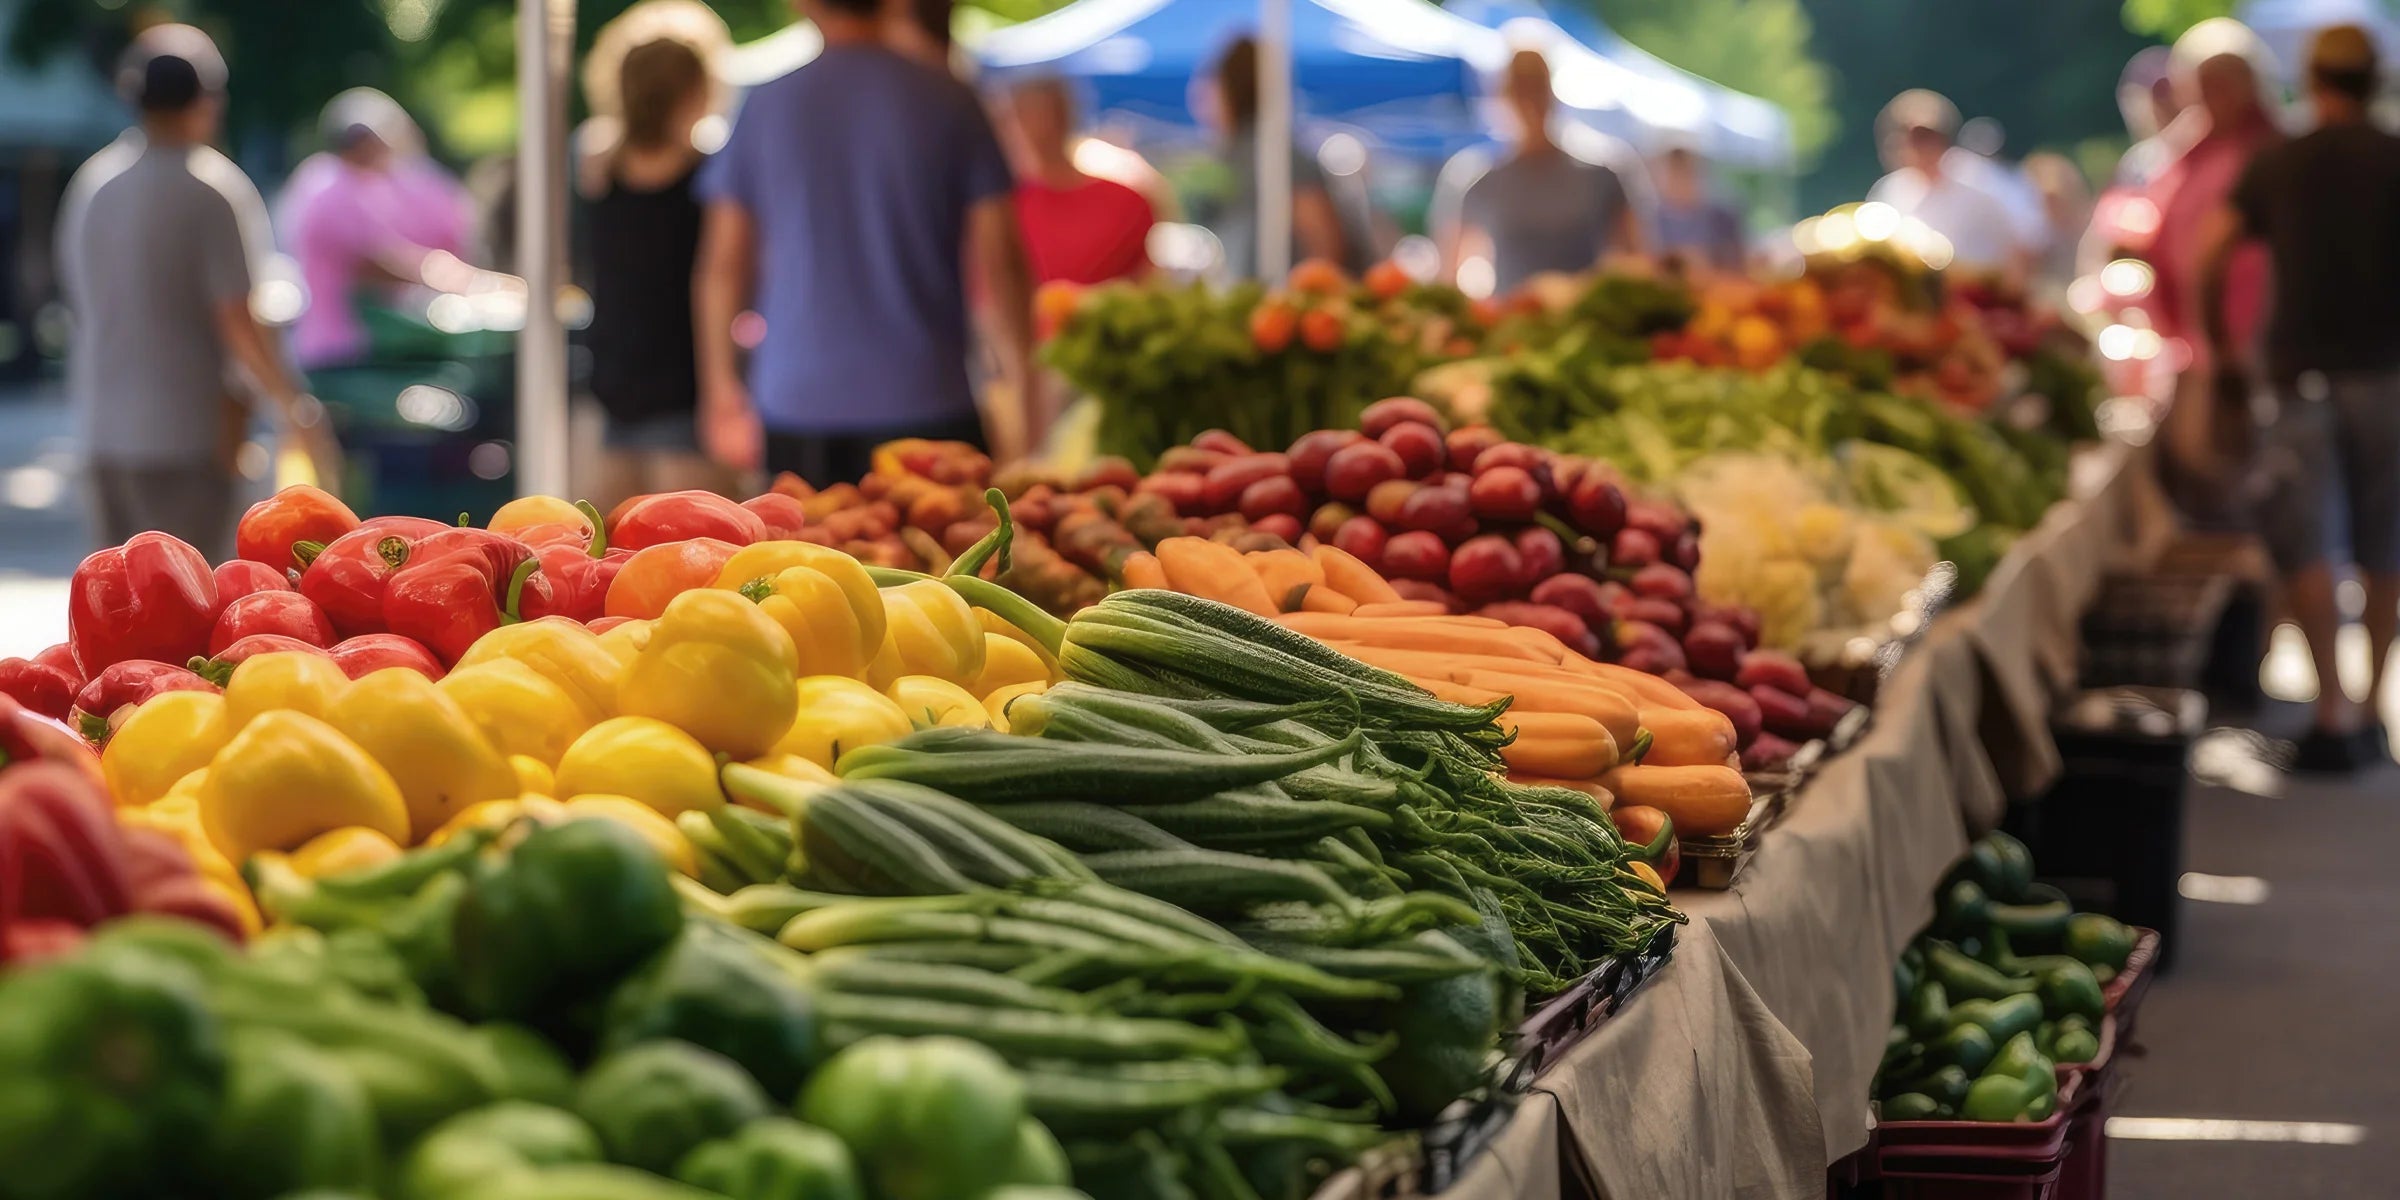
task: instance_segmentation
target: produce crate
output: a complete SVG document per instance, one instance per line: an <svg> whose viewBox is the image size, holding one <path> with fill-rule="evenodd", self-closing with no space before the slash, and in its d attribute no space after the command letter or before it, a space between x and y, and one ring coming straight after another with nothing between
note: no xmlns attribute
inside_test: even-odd
<svg viewBox="0 0 2400 1200"><path fill-rule="evenodd" d="M2064 890L2080 909L2100 911L2162 933L2151 970L2171 967L2180 901L2176 886L2183 869L2182 830L2190 748L2206 725L2207 703L2197 691L2120 687L2082 693L2054 714L2051 727L2062 761L2062 775L2045 796L2011 807L2003 826L2029 845L2045 879Z"/></svg>
<svg viewBox="0 0 2400 1200"><path fill-rule="evenodd" d="M1802 647L1800 655L1815 685L1871 707L1881 687L1902 659L1956 595L1958 576L1953 563L1937 563L1915 589L1916 602L1891 617L1882 628L1844 636L1816 637Z"/></svg>
<svg viewBox="0 0 2400 1200"><path fill-rule="evenodd" d="M2219 574L2111 575L2083 619L2082 636L2085 655L2081 681L2086 688L2123 685L2175 688L2198 688L2235 589L2233 577Z"/></svg>
<svg viewBox="0 0 2400 1200"><path fill-rule="evenodd" d="M2063 1089L2072 1079L2078 1098L2068 1118L2067 1152L2058 1192L2059 1200L2105 1200L2108 1150L2105 1127L2121 1079L2116 1070L2116 1052L2121 1040L2121 1026L2113 1016L2101 1022L2099 1054L2089 1063L2059 1066Z"/></svg>
<svg viewBox="0 0 2400 1200"><path fill-rule="evenodd" d="M2048 1200L2057 1197L2072 1146L2073 1121L2084 1101L2085 1075L2062 1075L2058 1112L2040 1123L1995 1123L1952 1121L1901 1121L1878 1124L1865 1157L1861 1177L1878 1185L1877 1194L1888 1200Z"/></svg>
<svg viewBox="0 0 2400 1200"><path fill-rule="evenodd" d="M2140 1004L2156 977L2163 949L2163 938L2158 930L2136 926L2137 940L2125 967L2102 990L2112 1024L2129 1043Z"/></svg>
<svg viewBox="0 0 2400 1200"><path fill-rule="evenodd" d="M1529 1089L1532 1081L1615 1012L1671 959L1677 928L1668 924L1641 954L1614 958L1559 995L1539 1004L1514 1031L1515 1063L1503 1079L1502 1091L1521 1093Z"/></svg>

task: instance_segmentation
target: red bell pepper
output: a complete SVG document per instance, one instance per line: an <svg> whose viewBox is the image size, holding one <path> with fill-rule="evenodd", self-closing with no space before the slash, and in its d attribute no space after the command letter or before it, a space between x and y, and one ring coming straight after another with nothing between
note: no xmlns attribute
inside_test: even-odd
<svg viewBox="0 0 2400 1200"><path fill-rule="evenodd" d="M69 725L94 745L104 742L117 723L119 714L157 695L180 690L218 691L222 690L187 667L151 660L131 660L113 664L91 679L78 695L69 715Z"/></svg>
<svg viewBox="0 0 2400 1200"><path fill-rule="evenodd" d="M207 926L238 942L246 935L243 923L231 900L205 880L187 849L172 837L156 829L120 827L121 860L132 911L178 917Z"/></svg>
<svg viewBox="0 0 2400 1200"><path fill-rule="evenodd" d="M446 673L445 667L426 647L410 638L390 633L377 633L351 637L335 645L328 653L348 677L354 680L374 671L391 667L407 667L437 681Z"/></svg>
<svg viewBox="0 0 2400 1200"><path fill-rule="evenodd" d="M75 659L72 648L68 643L62 642L44 648L32 657L35 662L56 668L70 676L75 682L78 690L88 678L81 670Z"/></svg>
<svg viewBox="0 0 2400 1200"><path fill-rule="evenodd" d="M758 514L716 493L696 489L638 497L620 507L606 524L611 544L630 550L697 537L711 537L740 546L767 539L766 524Z"/></svg>
<svg viewBox="0 0 2400 1200"><path fill-rule="evenodd" d="M808 523L807 514L799 499L783 492L771 491L742 502L741 506L759 517L765 528L765 538L778 540L797 539Z"/></svg>
<svg viewBox="0 0 2400 1200"><path fill-rule="evenodd" d="M213 573L217 586L220 617L224 607L245 596L260 592L294 591L291 575L260 563L242 559L232 559L218 565Z"/></svg>
<svg viewBox="0 0 2400 1200"><path fill-rule="evenodd" d="M237 558L259 563L279 572L307 565L295 557L295 545L304 542L326 545L360 526L357 515L338 498L311 485L292 485L247 508L236 529Z"/></svg>
<svg viewBox="0 0 2400 1200"><path fill-rule="evenodd" d="M321 647L329 647L338 639L331 623L315 602L295 591L269 591L246 595L225 606L210 636L208 654L217 656L234 643L254 634L279 634Z"/></svg>
<svg viewBox="0 0 2400 1200"><path fill-rule="evenodd" d="M36 761L60 762L88 776L95 787L104 787L98 759L89 744L63 721L32 712L5 696L0 696L0 768Z"/></svg>
<svg viewBox="0 0 2400 1200"><path fill-rule="evenodd" d="M122 838L106 793L70 767L38 761L17 766L0 776L0 929L13 929L23 922L59 922L86 928L131 909L131 893L124 870ZM56 940L43 923L40 943Z"/></svg>
<svg viewBox="0 0 2400 1200"><path fill-rule="evenodd" d="M332 657L328 648L293 637L274 633L255 633L240 638L207 658L196 657L186 663L187 668L211 683L223 687L229 680L235 668L248 659L265 653L296 652Z"/></svg>
<svg viewBox="0 0 2400 1200"><path fill-rule="evenodd" d="M382 603L388 578L408 563L418 543L431 536L449 531L451 527L417 517L374 518L329 543L298 542L293 554L303 563L297 589L319 606L343 638L384 631Z"/></svg>
<svg viewBox="0 0 2400 1200"><path fill-rule="evenodd" d="M608 589L633 551L610 547L605 521L589 502L575 502L590 520L589 531L573 529L563 524L533 527L519 532L519 538L545 531L563 531L562 535L531 542L552 591L547 614L524 613L528 620L537 615L560 615L585 623L602 616Z"/></svg>
<svg viewBox="0 0 2400 1200"><path fill-rule="evenodd" d="M168 534L154 531L136 534L122 545L93 553L79 565L70 580L68 639L80 672L89 678L114 663L143 659L177 663L204 650L219 607L215 581L205 558L194 547Z"/></svg>
<svg viewBox="0 0 2400 1200"><path fill-rule="evenodd" d="M422 554L390 579L384 594L385 627L393 632L416 639L445 664L455 663L481 635L502 625L557 612L551 583L539 570L541 564L530 549L506 536L462 527L423 541Z"/></svg>
<svg viewBox="0 0 2400 1200"><path fill-rule="evenodd" d="M65 719L80 686L71 674L54 666L25 658L0 658L0 696L9 697L29 710L54 719Z"/></svg>

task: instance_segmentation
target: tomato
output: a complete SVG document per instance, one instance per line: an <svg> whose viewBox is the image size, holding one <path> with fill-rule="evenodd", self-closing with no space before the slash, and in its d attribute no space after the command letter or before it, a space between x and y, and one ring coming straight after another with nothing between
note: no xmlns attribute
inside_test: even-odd
<svg viewBox="0 0 2400 1200"><path fill-rule="evenodd" d="M741 546L766 539L766 527L759 515L724 497L701 489L642 496L622 506L607 524L609 544L624 549L637 550L689 539L712 539Z"/></svg>
<svg viewBox="0 0 2400 1200"><path fill-rule="evenodd" d="M236 531L237 557L280 571L306 565L294 556L295 543L306 542L324 545L358 527L360 520L345 503L323 490L307 485L292 485L252 505L241 518Z"/></svg>

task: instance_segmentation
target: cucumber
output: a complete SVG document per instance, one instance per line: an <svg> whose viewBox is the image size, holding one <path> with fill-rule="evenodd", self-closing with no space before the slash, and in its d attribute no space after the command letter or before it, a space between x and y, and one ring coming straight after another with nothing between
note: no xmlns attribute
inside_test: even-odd
<svg viewBox="0 0 2400 1200"><path fill-rule="evenodd" d="M1053 865L1043 858L1029 864L1023 857L1000 848L938 805L937 801L973 812L972 807L924 788L887 781L863 780L828 795L842 804L857 804L918 835L964 877L979 885L1002 887L1051 872ZM1002 824L1016 838L1024 835ZM825 801L823 795L811 805Z"/></svg>
<svg viewBox="0 0 2400 1200"><path fill-rule="evenodd" d="M1193 844L1163 830L1136 814L1110 806L1077 801L1034 802L985 806L984 811L1023 832L1061 844L1071 850L1086 853L1141 849L1168 850L1189 847Z"/></svg>
<svg viewBox="0 0 2400 1200"><path fill-rule="evenodd" d="M1330 746L1276 754L1237 755L1092 743L1056 743L981 730L935 729L886 745L860 747L841 756L836 769L846 778L897 778L985 804L1048 799L1088 799L1143 806L1200 798L1228 789L1264 783L1337 758L1355 748L1358 734Z"/></svg>
<svg viewBox="0 0 2400 1200"><path fill-rule="evenodd" d="M1394 821L1389 813L1354 805L1326 802L1310 802L1228 791L1205 800L1142 806L1141 816L1152 825L1196 845L1217 849L1253 849L1308 842L1353 828L1388 829Z"/></svg>
<svg viewBox="0 0 2400 1200"><path fill-rule="evenodd" d="M1028 1064L1020 1070L1029 1112L1058 1135L1121 1134L1150 1129L1168 1118L1197 1109L1205 1109L1270 1093L1283 1084L1287 1074L1275 1068L1196 1062L1130 1064L1110 1069L1054 1063Z"/></svg>
<svg viewBox="0 0 2400 1200"><path fill-rule="evenodd" d="M868 895L936 895L975 891L976 883L950 863L936 847L915 831L833 787L811 796L799 817L800 855L806 864L805 879L832 891L848 891Z"/></svg>
<svg viewBox="0 0 2400 1200"><path fill-rule="evenodd" d="M819 997L818 1009L828 1049L837 1049L871 1036L955 1036L982 1043L1010 1059L1062 1059L1096 1061L1183 1060L1230 1061L1247 1051L1247 1040L1238 1030L1203 1027L1180 1021L989 1007L979 1003L959 1003L882 995L858 996L834 992Z"/></svg>
<svg viewBox="0 0 2400 1200"><path fill-rule="evenodd" d="M1194 849L1121 851L1090 856L1085 862L1102 880L1204 915L1238 913L1253 904L1280 901L1355 905L1356 900L1334 884L1325 872L1310 865L1224 851Z"/></svg>
<svg viewBox="0 0 2400 1200"><path fill-rule="evenodd" d="M816 979L832 991L851 997L891 997L1064 1013L1080 1012L1086 1007L1080 996L1070 990L1032 986L991 969L949 963L909 961L854 953L830 952L809 958Z"/></svg>

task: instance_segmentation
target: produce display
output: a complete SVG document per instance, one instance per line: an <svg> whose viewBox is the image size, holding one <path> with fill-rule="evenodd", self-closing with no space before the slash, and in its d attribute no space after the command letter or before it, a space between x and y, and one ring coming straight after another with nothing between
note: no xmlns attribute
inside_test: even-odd
<svg viewBox="0 0 2400 1200"><path fill-rule="evenodd" d="M73 579L68 643L6 666L0 850L41 868L8 898L2 994L43 1017L0 1040L0 1080L33 1116L0 1142L12 1195L132 1193L268 1196L312 1186L392 1196L783 1196L774 1179L817 1179L835 1195L944 1200L1071 1183L1095 1195L1295 1196L1346 1160L1493 1086L1514 1015L1615 957L1651 953L1676 914L1653 859L1673 871L1669 821L1748 807L1728 723L1650 676L1590 661L1538 630L1407 606L1365 564L1286 549L1256 559L1189 534L1163 537L1154 567L1170 584L1195 561L1308 574L1283 595L1345 612L1260 613L1167 589L1125 588L1063 621L998 583L1020 567L1010 506L993 490L990 531L935 575L877 565L792 537L791 496L740 504L695 493L636 498L609 514L540 497L506 506L485 529L352 515L314 489L286 490L244 517L240 560L215 567L160 533L91 556ZM1508 679L1577 672L1547 703L1448 700L1283 622L1346 621L1337 642L1370 650L1431 635L1518 648ZM1634 847L1614 827L1611 790L1653 800ZM126 1036L172 1043L128 1076L108 1056ZM1710 759L1711 782L1647 776L1679 753Z"/></svg>
<svg viewBox="0 0 2400 1200"><path fill-rule="evenodd" d="M2106 1015L2105 984L2126 966L2136 940L2128 927L2102 914L2076 913L2066 897L2033 880L2033 862L2024 844L1997 831L1979 840L1941 886L1934 923L1905 951L1894 972L1899 1006L1875 1089L1881 1120L2045 1121L2058 1110L2058 1067L2092 1062L2100 1053L2100 1025Z"/></svg>

